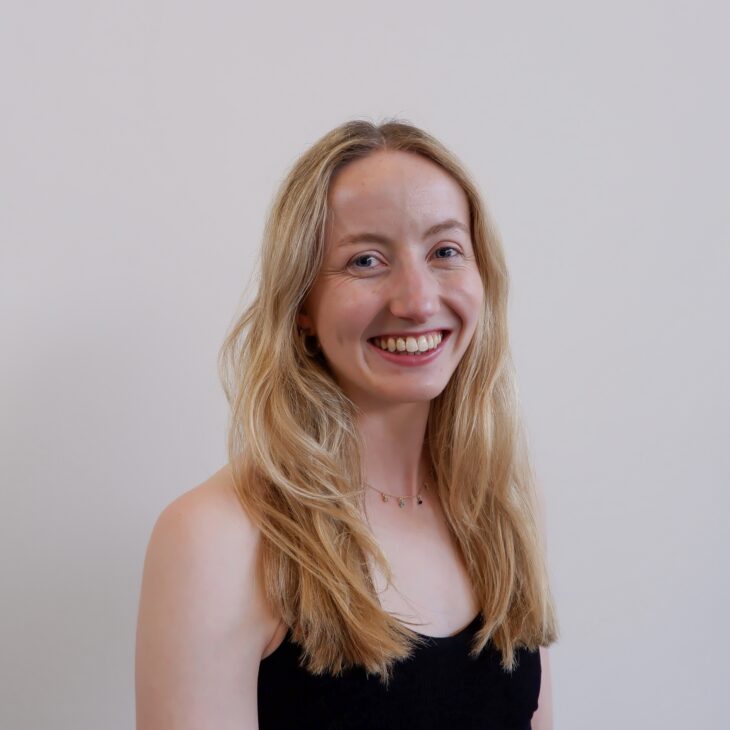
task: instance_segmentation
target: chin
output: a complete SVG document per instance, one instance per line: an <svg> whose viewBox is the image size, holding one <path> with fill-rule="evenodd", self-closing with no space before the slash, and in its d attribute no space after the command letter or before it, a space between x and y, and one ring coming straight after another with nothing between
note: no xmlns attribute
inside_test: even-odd
<svg viewBox="0 0 730 730"><path fill-rule="evenodd" d="M440 395L446 386L440 388L436 387L428 388L401 388L396 391L388 392L373 393L372 396L383 402L398 403L408 403L429 402Z"/></svg>

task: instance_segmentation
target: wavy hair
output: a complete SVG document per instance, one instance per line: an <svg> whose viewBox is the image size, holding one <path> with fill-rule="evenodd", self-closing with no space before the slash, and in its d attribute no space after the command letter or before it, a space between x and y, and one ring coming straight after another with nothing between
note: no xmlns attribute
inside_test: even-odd
<svg viewBox="0 0 730 730"><path fill-rule="evenodd" d="M476 186L462 164L434 137L403 120L391 119L378 124L363 120L347 121L326 134L298 158L280 186L269 209L260 253L258 290L228 331L219 354L219 372L230 410L227 447L238 499L261 531L260 571L269 607L291 628L293 639L302 647L304 664L311 673L336 675L357 664L387 685L395 661L410 656L422 637L382 609L371 575L374 560L391 583L391 570L363 515L362 443L356 427L357 408L338 386L321 354L311 356L296 323L297 314L318 274L324 255L329 186L334 174L350 162L382 149L416 153L436 163L460 184L468 199L475 257L485 290L484 304L474 336L444 391L432 401L425 435L436 491L466 565L484 620L469 651L475 658L490 640L501 653L503 669L510 672L516 667L516 648L547 646L557 640L557 623L550 589L533 475L519 414L518 396L507 331L508 274L501 243Z"/></svg>

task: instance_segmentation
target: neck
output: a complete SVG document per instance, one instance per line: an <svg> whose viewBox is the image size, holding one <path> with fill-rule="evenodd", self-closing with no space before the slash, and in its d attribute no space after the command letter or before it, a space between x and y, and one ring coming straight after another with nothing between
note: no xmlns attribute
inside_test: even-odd
<svg viewBox="0 0 730 730"><path fill-rule="evenodd" d="M426 402L401 403L362 412L357 420L363 443L363 474L366 482L380 491L394 495L411 496L423 491L423 483L428 480L428 456L424 443L430 403Z"/></svg>

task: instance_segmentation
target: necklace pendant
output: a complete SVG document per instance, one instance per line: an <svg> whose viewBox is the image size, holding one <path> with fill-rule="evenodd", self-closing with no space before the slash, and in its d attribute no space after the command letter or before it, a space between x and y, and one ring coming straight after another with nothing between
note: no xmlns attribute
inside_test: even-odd
<svg viewBox="0 0 730 730"><path fill-rule="evenodd" d="M388 496L386 494L382 493L381 492L382 497L382 501L384 502L388 502L389 500Z"/></svg>
<svg viewBox="0 0 730 730"><path fill-rule="evenodd" d="M398 501L399 507L402 508L405 506L405 499L403 498L399 498Z"/></svg>
<svg viewBox="0 0 730 730"><path fill-rule="evenodd" d="M419 495L417 495L417 504L420 505L423 503L423 499L422 498L419 493Z"/></svg>

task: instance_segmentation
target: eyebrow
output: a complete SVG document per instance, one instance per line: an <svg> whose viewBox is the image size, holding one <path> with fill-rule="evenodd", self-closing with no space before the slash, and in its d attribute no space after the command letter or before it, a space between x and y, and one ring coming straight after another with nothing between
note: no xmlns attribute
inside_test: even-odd
<svg viewBox="0 0 730 730"><path fill-rule="evenodd" d="M392 243L390 238L381 234L369 232L363 232L345 236L339 241L338 246L344 246L356 243L369 242L387 245ZM430 226L423 234L423 240L447 230L457 229L469 234L470 232L468 227L458 220L452 218Z"/></svg>

